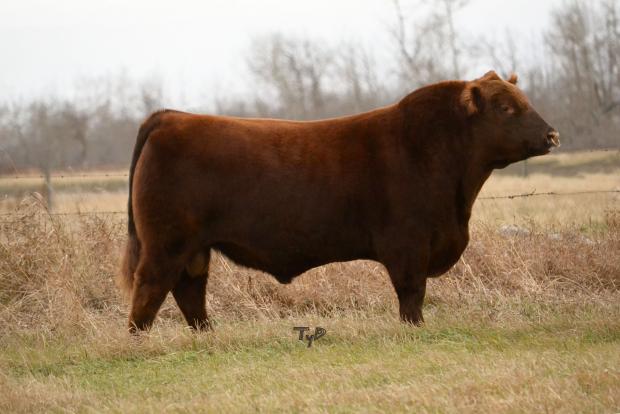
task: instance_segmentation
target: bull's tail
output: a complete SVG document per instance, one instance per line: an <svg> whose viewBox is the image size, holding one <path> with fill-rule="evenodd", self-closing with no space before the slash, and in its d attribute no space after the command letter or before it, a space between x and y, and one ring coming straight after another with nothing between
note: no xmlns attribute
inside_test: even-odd
<svg viewBox="0 0 620 414"><path fill-rule="evenodd" d="M131 294L133 289L134 273L137 267L140 250L140 244L135 234L129 233L122 261L120 273L117 278L117 284L123 295L127 298L131 297Z"/></svg>
<svg viewBox="0 0 620 414"><path fill-rule="evenodd" d="M163 110L154 113L142 124L139 130L136 141L131 161L129 175L129 192L127 209L128 211L128 237L120 271L117 280L118 285L122 292L128 297L130 296L133 288L134 274L138 264L140 252L140 242L137 236L133 213L132 198L133 178L136 166L143 148L149 135L159 124L161 114L168 111Z"/></svg>

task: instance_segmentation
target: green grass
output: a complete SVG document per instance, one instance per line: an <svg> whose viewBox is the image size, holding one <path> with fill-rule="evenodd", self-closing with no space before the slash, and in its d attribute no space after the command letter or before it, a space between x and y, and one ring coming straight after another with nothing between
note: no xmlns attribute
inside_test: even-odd
<svg viewBox="0 0 620 414"><path fill-rule="evenodd" d="M222 321L214 333L192 334L177 326L166 325L137 340L112 334L112 344L108 349L96 342L106 337L89 334L74 340L60 336L47 341L36 335L6 338L0 361L4 376L0 388L9 397L0 402L1 411L24 411L39 410L64 411L155 412L167 407L174 411L240 412L256 411L395 412L488 412L494 410L505 412L614 412L620 405L620 310L617 305L586 303L543 306L536 302L508 301L495 309L511 317L497 319L490 313L475 320L477 304L466 304L459 316L453 307L446 308L441 304L427 306L427 327L415 328L400 324L392 314L369 316L315 317L238 322ZM326 327L327 335L309 348L297 339L291 327L301 322ZM32 391L33 399L9 398L23 391ZM119 329L123 327L105 325L100 328Z"/></svg>

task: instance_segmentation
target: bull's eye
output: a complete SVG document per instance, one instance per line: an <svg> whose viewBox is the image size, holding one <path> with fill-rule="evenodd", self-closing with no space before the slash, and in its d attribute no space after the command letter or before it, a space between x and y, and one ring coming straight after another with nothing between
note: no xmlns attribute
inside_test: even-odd
<svg viewBox="0 0 620 414"><path fill-rule="evenodd" d="M507 104L502 104L501 107L502 112L506 113L507 114L513 114L514 112L514 108L511 106Z"/></svg>

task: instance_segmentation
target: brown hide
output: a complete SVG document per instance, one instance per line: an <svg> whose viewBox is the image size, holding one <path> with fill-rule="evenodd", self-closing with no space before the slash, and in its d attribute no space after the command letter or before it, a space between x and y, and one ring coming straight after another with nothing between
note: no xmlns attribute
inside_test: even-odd
<svg viewBox="0 0 620 414"><path fill-rule="evenodd" d="M318 121L302 122L267 119L247 119L161 111L154 114L141 126L131 166L129 210L129 236L124 268L126 284L132 291L131 330L148 328L167 293L171 291L190 325L197 328L209 327L204 302L210 249L219 250L237 263L273 274L283 284L311 268L335 261L370 259L381 262L388 270L398 296L402 320L421 324L426 278L443 274L458 260L469 240L468 223L475 198L492 170L526 158L547 153L552 146L559 144L558 134L541 119L515 84L516 76L505 82L493 72L470 82L448 81L421 88L393 105L358 115Z"/></svg>

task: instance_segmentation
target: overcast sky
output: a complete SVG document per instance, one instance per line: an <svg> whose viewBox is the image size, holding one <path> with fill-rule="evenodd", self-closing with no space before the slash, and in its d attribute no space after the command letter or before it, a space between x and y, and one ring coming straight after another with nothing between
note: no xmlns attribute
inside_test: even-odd
<svg viewBox="0 0 620 414"><path fill-rule="evenodd" d="M56 96L72 97L78 79L112 76L124 71L133 79L139 80L157 77L163 84L169 101L166 106L198 106L212 94L243 93L248 86L244 60L252 37L265 33L280 32L316 38L332 43L344 40L361 42L387 60L386 32L394 17L393 3L388 0L182 0L173 1L144 0L0 0L0 101ZM473 36L483 33L499 36L508 28L519 34L519 40L525 48L549 23L549 10L562 0L472 0L471 4L457 15L457 27L460 33Z"/></svg>

